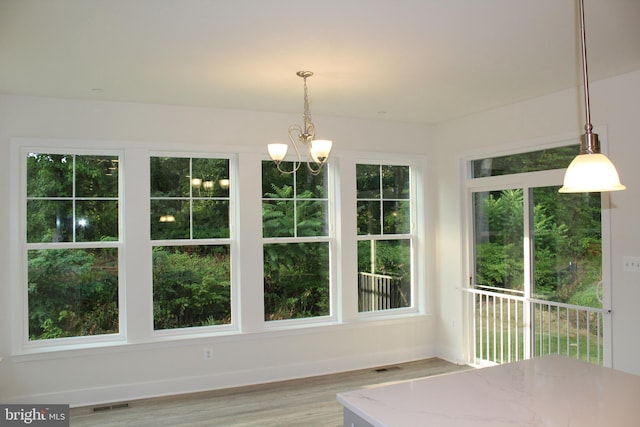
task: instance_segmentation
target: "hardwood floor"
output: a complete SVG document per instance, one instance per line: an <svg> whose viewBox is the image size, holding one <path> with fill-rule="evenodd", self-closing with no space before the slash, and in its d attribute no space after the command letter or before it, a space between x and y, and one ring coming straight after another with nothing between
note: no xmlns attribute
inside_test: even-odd
<svg viewBox="0 0 640 427"><path fill-rule="evenodd" d="M336 393L384 383L455 372L471 368L457 365L435 358L384 367L252 386L136 401L112 405L114 409L96 411L92 408L75 408L70 411L70 426L97 426L112 427L133 426L137 427L182 426L229 426L238 427L253 426L276 427L342 427L342 407L336 400Z"/></svg>

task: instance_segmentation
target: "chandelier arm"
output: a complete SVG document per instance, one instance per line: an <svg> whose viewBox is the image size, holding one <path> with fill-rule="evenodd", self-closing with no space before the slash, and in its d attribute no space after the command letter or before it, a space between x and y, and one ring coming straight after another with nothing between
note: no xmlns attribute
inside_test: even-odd
<svg viewBox="0 0 640 427"><path fill-rule="evenodd" d="M294 170L298 170L301 162L302 164L302 159L300 151L298 144L301 142L305 143L302 138L302 129L299 125L295 124L289 127L288 135L292 145L296 153L297 160L297 164Z"/></svg>
<svg viewBox="0 0 640 427"><path fill-rule="evenodd" d="M298 170L300 165L300 163L297 163L296 167L290 171L283 170L280 165L281 165L281 162L275 162L277 167L278 171L284 174L292 174Z"/></svg>
<svg viewBox="0 0 640 427"><path fill-rule="evenodd" d="M313 167L313 163L311 160L311 155L309 155L309 158L306 163L307 168L312 175L315 176L319 175L322 169L322 167L324 163L320 163L317 169Z"/></svg>

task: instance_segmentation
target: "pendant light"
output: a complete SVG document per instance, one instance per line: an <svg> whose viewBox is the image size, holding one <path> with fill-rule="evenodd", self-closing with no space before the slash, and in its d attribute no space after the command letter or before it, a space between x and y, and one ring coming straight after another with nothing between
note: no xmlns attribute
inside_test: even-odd
<svg viewBox="0 0 640 427"><path fill-rule="evenodd" d="M564 193L600 192L624 190L626 187L620 183L618 172L613 164L600 150L600 143L598 134L592 132L593 128L590 117L590 109L585 29L584 6L584 0L579 0L582 55L585 113L586 120L585 133L581 136L580 153L570 164L565 174L564 183L559 192Z"/></svg>

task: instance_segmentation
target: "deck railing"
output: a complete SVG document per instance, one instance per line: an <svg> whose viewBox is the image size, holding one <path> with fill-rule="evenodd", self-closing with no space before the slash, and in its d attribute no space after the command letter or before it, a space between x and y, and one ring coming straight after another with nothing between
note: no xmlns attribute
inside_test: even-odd
<svg viewBox="0 0 640 427"><path fill-rule="evenodd" d="M478 289L464 289L468 294L472 309L472 333L475 363L505 363L547 354L559 354L598 364L603 364L603 316L606 310L536 299L527 298L517 291L503 290L512 294Z"/></svg>
<svg viewBox="0 0 640 427"><path fill-rule="evenodd" d="M358 303L358 308L360 312L381 310L397 308L407 306L406 296L402 292L402 288L401 279L393 276L369 273L365 272L358 272L358 290L359 294Z"/></svg>

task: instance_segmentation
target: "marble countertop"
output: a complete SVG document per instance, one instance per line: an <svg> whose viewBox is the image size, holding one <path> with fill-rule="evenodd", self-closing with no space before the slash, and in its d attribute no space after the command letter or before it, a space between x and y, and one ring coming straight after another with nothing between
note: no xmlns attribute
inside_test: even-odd
<svg viewBox="0 0 640 427"><path fill-rule="evenodd" d="M396 383L337 394L337 400L347 409L376 427L392 427L435 426L439 427L568 426L583 427L596 426L619 427L640 427L640 376L594 365L561 356L546 356L502 365Z"/></svg>

